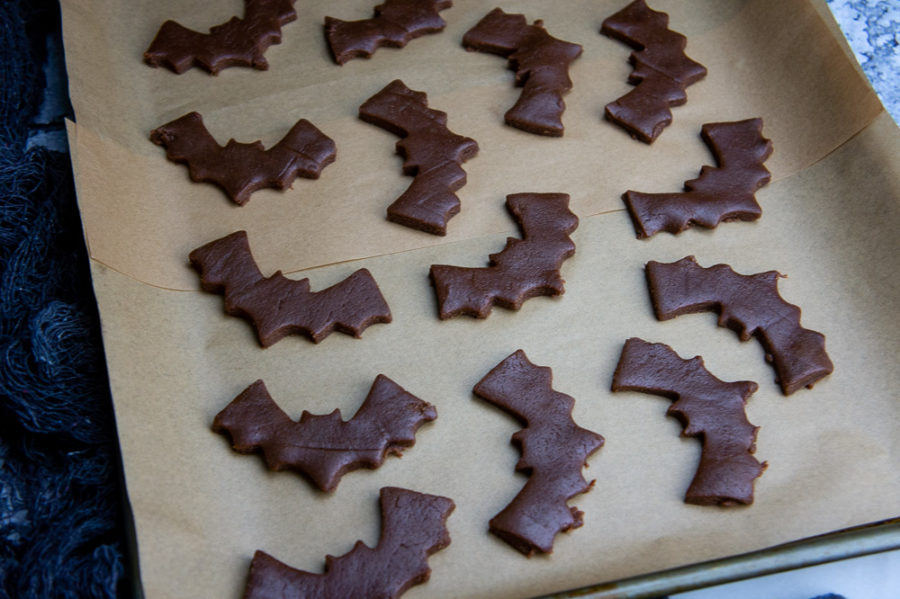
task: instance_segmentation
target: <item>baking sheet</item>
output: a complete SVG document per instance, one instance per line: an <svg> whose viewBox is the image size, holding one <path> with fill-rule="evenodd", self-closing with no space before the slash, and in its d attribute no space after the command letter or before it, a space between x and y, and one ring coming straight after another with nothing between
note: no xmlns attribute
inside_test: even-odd
<svg viewBox="0 0 900 599"><path fill-rule="evenodd" d="M64 31L76 125L69 126L74 166L101 316L130 500L134 510L144 587L149 597L240 597L252 551L262 549L298 568L320 572L325 554L341 555L360 538L372 545L378 539L378 488L391 484L452 497L458 505L449 522L452 545L431 558L432 581L409 591L407 597L517 597L552 592L730 555L899 515L897 285L900 177L898 132L814 6L804 1L654 2L689 39L688 54L708 67L709 77L688 89L688 104L674 110L674 122L652 146L642 145L600 118L604 104L626 91L628 47L596 34L602 20L622 2L504 2L501 8L543 20L550 32L586 48L574 65L563 139L544 139L502 126L502 114L518 95L502 58L462 51L458 40L494 3L459 1L445 13L446 31L338 68L330 63L320 30L325 13L349 19L370 16L371 2L299 2L299 20L284 27L284 42L268 50L269 72L229 69L214 78L195 70L180 76L140 64L141 53L166 17L200 30L241 11L240 2L167 2L125 7L111 1L63 1ZM553 555L526 559L486 532L487 521L516 494L525 480L512 472L518 456L508 441L518 424L473 396L470 389L495 364L518 348L554 371L554 388L576 397L575 422L604 435L608 444L589 460L596 488L570 502L586 512L584 527L557 537ZM297 475L268 473L258 457L236 455L209 427L214 415L248 384L262 377L276 401L295 418L301 411L354 413L378 372L437 406L438 420L420 429L415 447L376 470L350 473L331 497L314 491ZM756 484L756 501L750 508L710 509L680 502L699 455L697 441L679 438L679 423L665 417L666 399L607 390L622 342L631 335L669 343L684 357L702 354L710 370L725 380L755 379L761 387L748 404L748 419L760 427L757 456L770 466ZM811 390L782 398L757 343L741 344L708 313L660 323L653 318L641 269L646 260L672 261L691 253L705 266L727 261L739 272L782 271L781 295L803 308L803 325L824 332L836 372ZM310 276L314 290L330 285L362 266L372 271L393 311L394 323L370 327L359 341L336 333L318 345L292 337L262 351L245 321L224 316L220 296L202 293L185 257L195 246L244 228L261 269ZM577 254L564 264L565 296L530 300L518 313L496 309L489 319L439 321L426 273L433 262L481 267L516 229L503 208L504 195L524 191L568 192L582 223L573 235ZM651 192L677 189L711 159L698 134L701 123L762 116L776 152L768 163L775 180L756 195L765 213L760 221L638 241L618 196L627 188ZM448 112L450 129L478 140L481 153L465 165L469 182L459 193L464 207L441 239L383 221L383 210L409 183L393 150L396 137L356 119L357 105L397 77L429 96L430 106ZM199 110L216 139L275 143L299 117L308 118L338 143L338 160L316 181L298 180L289 192L261 191L237 209L214 186L194 184L147 139L150 130L191 110Z"/></svg>

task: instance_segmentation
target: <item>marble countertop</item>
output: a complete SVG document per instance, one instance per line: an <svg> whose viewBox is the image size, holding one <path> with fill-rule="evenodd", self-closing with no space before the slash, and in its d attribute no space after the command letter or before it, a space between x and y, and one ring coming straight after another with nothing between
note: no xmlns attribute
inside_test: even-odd
<svg viewBox="0 0 900 599"><path fill-rule="evenodd" d="M900 0L827 0L828 5L846 37L866 75L875 89L885 107L897 123L900 123Z"/></svg>

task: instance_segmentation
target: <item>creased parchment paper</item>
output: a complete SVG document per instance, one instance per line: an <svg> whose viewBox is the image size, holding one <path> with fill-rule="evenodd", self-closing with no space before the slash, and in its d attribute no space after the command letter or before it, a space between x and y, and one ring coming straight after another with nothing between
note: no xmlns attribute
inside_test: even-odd
<svg viewBox="0 0 900 599"><path fill-rule="evenodd" d="M501 57L463 51L459 40L495 3L459 0L444 14L447 30L339 67L330 62L320 27L326 14L352 20L371 16L372 1L297 2L298 21L284 26L284 41L267 52L271 70L228 69L215 78L195 69L179 76L141 64L141 54L167 17L202 31L243 11L237 0L121 3L110 0L63 0L64 32L75 118L69 137L100 312L130 499L134 510L144 590L148 597L240 597L253 551L262 549L294 567L320 572L325 554L345 554L359 538L373 546L379 535L378 489L388 485L450 496L458 506L448 522L453 544L431 557L432 580L407 592L408 597L521 597L556 591L744 552L900 515L900 403L898 287L900 208L900 135L814 5L806 1L654 1L652 7L669 12L671 28L688 35L688 55L709 67L708 78L688 88L688 104L674 109L674 122L651 147L641 144L601 118L603 105L627 91L629 47L597 34L600 23L624 1L499 2L504 10L542 19L552 35L584 45L584 54L572 66L563 139L542 138L503 126L502 115L519 94ZM534 363L553 368L555 389L576 397L574 420L608 440L585 471L596 487L571 502L585 512L583 527L557 537L553 554L526 559L487 532L487 521L513 498L526 480L512 471L519 455L508 439L520 427L511 417L475 398L470 389L499 361L521 347ZM420 429L415 446L377 470L348 473L332 496L318 493L296 474L267 472L261 458L235 454L224 438L209 431L213 416L250 383L261 378L284 411L353 415L379 372L437 406L438 420ZM630 336L668 343L684 358L702 354L709 369L723 380L756 380L761 386L747 406L749 420L759 427L757 457L768 462L751 507L724 509L684 505L682 498L701 451L697 440L683 439L663 397L608 391L622 343ZM659 323L652 315L642 269L647 260L674 261L688 254L705 266L725 262L744 274L778 269L783 298L803 308L802 325L825 333L835 372L812 389L781 397L757 342L741 343L706 313ZM373 273L391 307L395 322L367 329L360 340L336 333L318 345L292 336L263 351L246 321L223 315L221 297L201 292L186 255L197 246L239 229L247 230L255 257L266 276L279 269L322 289L364 266ZM432 263L480 266L517 230L502 205L506 194L526 191L568 193L581 225L573 235L578 251L564 264L565 296L529 300L518 313L497 308L488 319L439 321L427 274ZM624 190L674 191L713 159L699 137L701 123L761 116L776 151L768 163L774 181L756 194L764 212L760 221L638 241L619 197ZM448 112L451 130L477 139L481 150L465 167L469 183L459 191L463 209L441 239L385 222L383 209L408 186L391 134L356 119L358 105L396 77L428 95L430 107ZM151 129L195 109L217 139L275 143L298 118L308 118L338 143L338 160L316 181L298 179L287 192L259 191L240 209L212 185L195 184L147 138Z"/></svg>

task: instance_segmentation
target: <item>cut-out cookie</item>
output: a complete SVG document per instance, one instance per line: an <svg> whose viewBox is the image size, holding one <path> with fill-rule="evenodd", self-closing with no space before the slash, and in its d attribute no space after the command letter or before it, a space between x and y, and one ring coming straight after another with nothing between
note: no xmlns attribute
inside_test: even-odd
<svg viewBox="0 0 900 599"><path fill-rule="evenodd" d="M403 450L414 445L416 431L423 424L438 417L435 408L411 394L384 375L378 375L361 407L350 420L344 422L338 409L326 415L314 415L304 411L296 423L274 402L261 380L255 381L214 418L213 430L231 437L233 449L241 453L261 452L269 469L274 471L291 470L303 473L322 491L329 492L334 490L345 473L364 467L373 469L382 465L388 454L401 455Z"/></svg>
<svg viewBox="0 0 900 599"><path fill-rule="evenodd" d="M444 265L432 265L429 273L436 291L440 319L447 319L463 314L479 318L487 318L494 304L517 311L525 300L541 295L554 296L564 294L564 282L559 272L563 261L575 253L575 245L568 236L577 228L578 219L568 208L569 196L565 194L541 193L522 193L507 196L506 206L522 230L522 239L508 238L505 248L500 252L489 256L489 267L473 268Z"/></svg>
<svg viewBox="0 0 900 599"><path fill-rule="evenodd" d="M168 160L187 165L191 179L196 182L208 182L217 185L238 205L245 205L254 191L267 187L282 190L289 187L297 176L313 179L318 178L324 168L336 159L336 144L308 121L301 118L275 146L266 150L260 141L241 143L232 139L224 146L220 146L207 130L199 113L191 112L152 131L149 138L152 142L165 148Z"/></svg>
<svg viewBox="0 0 900 599"><path fill-rule="evenodd" d="M269 45L281 43L281 27L295 20L297 15L293 7L294 0L245 0L245 14L243 19L235 17L223 24L212 27L208 34L199 33L170 20L164 23L144 55L144 62L153 67L164 66L179 74L196 65L215 76L221 69L233 66L247 66L264 71L269 67L264 55Z"/></svg>
<svg viewBox="0 0 900 599"><path fill-rule="evenodd" d="M698 437L703 447L698 468L685 496L685 503L704 505L720 505L753 504L753 481L761 475L766 466L753 456L758 428L748 422L744 407L749 396L757 390L758 385L751 381L723 382L709 372L699 356L686 360L680 358L670 347L660 343L651 343L632 337L626 342L613 377L612 391L635 391L663 396L675 400L667 412L682 423L684 436Z"/></svg>
<svg viewBox="0 0 900 599"><path fill-rule="evenodd" d="M684 182L684 192L650 194L628 190L623 197L639 238L647 238L661 231L677 234L694 224L708 228L715 228L720 222L732 220L752 221L760 217L762 211L755 198L755 191L770 181L770 174L763 164L772 152L772 142L762 136L762 120L758 118L735 122L707 123L702 126L701 136L715 157L717 167L702 166L699 178Z"/></svg>
<svg viewBox="0 0 900 599"><path fill-rule="evenodd" d="M561 119L565 106L562 98L573 86L568 74L568 66L582 54L582 46L552 37L544 28L540 20L529 26L523 14L506 14L501 8L495 8L464 35L462 44L466 49L495 54L508 58L508 68L515 69L515 85L523 87L519 100L505 115L505 122L509 125L531 133L549 136L563 136L564 128Z"/></svg>
<svg viewBox="0 0 900 599"><path fill-rule="evenodd" d="M325 36L335 62L340 66L355 57L369 57L380 47L390 47L403 48L410 41L421 36L442 31L447 24L438 13L452 6L452 0L387 0L374 8L375 18L348 22L328 16L325 17Z"/></svg>
<svg viewBox="0 0 900 599"><path fill-rule="evenodd" d="M428 108L426 93L410 90L401 80L395 80L360 106L358 117L404 138L396 143L396 150L404 159L403 172L416 178L409 187L387 210L388 220L412 228L438 235L445 235L448 220L460 211L460 201L454 193L466 183L466 174L460 165L477 154L478 146L473 139L455 134L448 129L446 113Z"/></svg>
<svg viewBox="0 0 900 599"><path fill-rule="evenodd" d="M555 535L583 525L581 511L566 504L570 499L589 490L595 481L587 482L581 474L588 458L605 443L601 435L577 426L571 416L575 399L552 389L552 373L550 368L537 366L530 362L522 350L517 350L494 368L473 388L475 394L517 418L526 427L512 435L511 441L522 453L515 470L529 476L528 481L513 501L490 521L490 531L521 552L529 556L538 551L550 554Z"/></svg>
<svg viewBox="0 0 900 599"><path fill-rule="evenodd" d="M719 314L718 324L734 330L744 342L754 335L764 347L767 361L772 363L776 373L776 380L786 396L803 387L810 387L833 371L833 365L825 350L825 337L821 333L800 327L801 308L784 301L777 292L777 280L781 275L774 271L745 275L738 274L728 265L720 264L707 268L701 267L692 255L673 263L647 262L646 273L651 297L656 317L660 320L668 320L682 314L712 310Z"/></svg>
<svg viewBox="0 0 900 599"><path fill-rule="evenodd" d="M257 551L252 561L244 599L341 599L370 597L384 599L395 599L413 586L424 583L429 579L431 570L427 561L429 556L448 546L451 540L445 523L456 504L449 498L421 493L394 487L381 488L380 497L382 528L380 538L376 548L370 548L361 541L357 542L352 550L340 557L326 556L324 574L312 573L293 568L262 551Z"/></svg>
<svg viewBox="0 0 900 599"><path fill-rule="evenodd" d="M266 348L291 333L305 334L316 344L336 330L358 338L370 324L391 322L391 313L374 279L367 269L359 269L339 283L318 292L311 292L308 278L297 280L287 279L279 271L270 277L263 277L251 254L246 232L238 231L191 251L190 262L200 275L201 287L207 291L224 295L226 313L247 319L256 330L259 343Z"/></svg>
<svg viewBox="0 0 900 599"><path fill-rule="evenodd" d="M601 33L625 43L637 50L630 55L629 60L633 67L628 81L637 87L605 106L606 118L624 128L632 137L651 144L672 121L671 106L683 105L687 99L685 88L705 77L707 72L704 66L692 60L683 53L688 40L683 35L668 29L668 14L650 9L643 0L636 0L605 20L601 27Z"/></svg>

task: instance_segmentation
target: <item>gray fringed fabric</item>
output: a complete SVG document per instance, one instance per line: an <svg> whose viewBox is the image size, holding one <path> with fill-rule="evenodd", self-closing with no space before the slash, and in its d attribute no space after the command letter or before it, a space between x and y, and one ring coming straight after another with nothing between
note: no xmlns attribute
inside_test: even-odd
<svg viewBox="0 0 900 599"><path fill-rule="evenodd" d="M123 548L119 458L98 322L75 197L68 153L48 150L45 144L28 143L37 138L64 139L63 112L48 115L41 107L48 77L65 78L44 64L60 47L58 6L53 0L10 0L0 3L0 599L115 597L123 585ZM67 108L67 98L55 103Z"/></svg>

